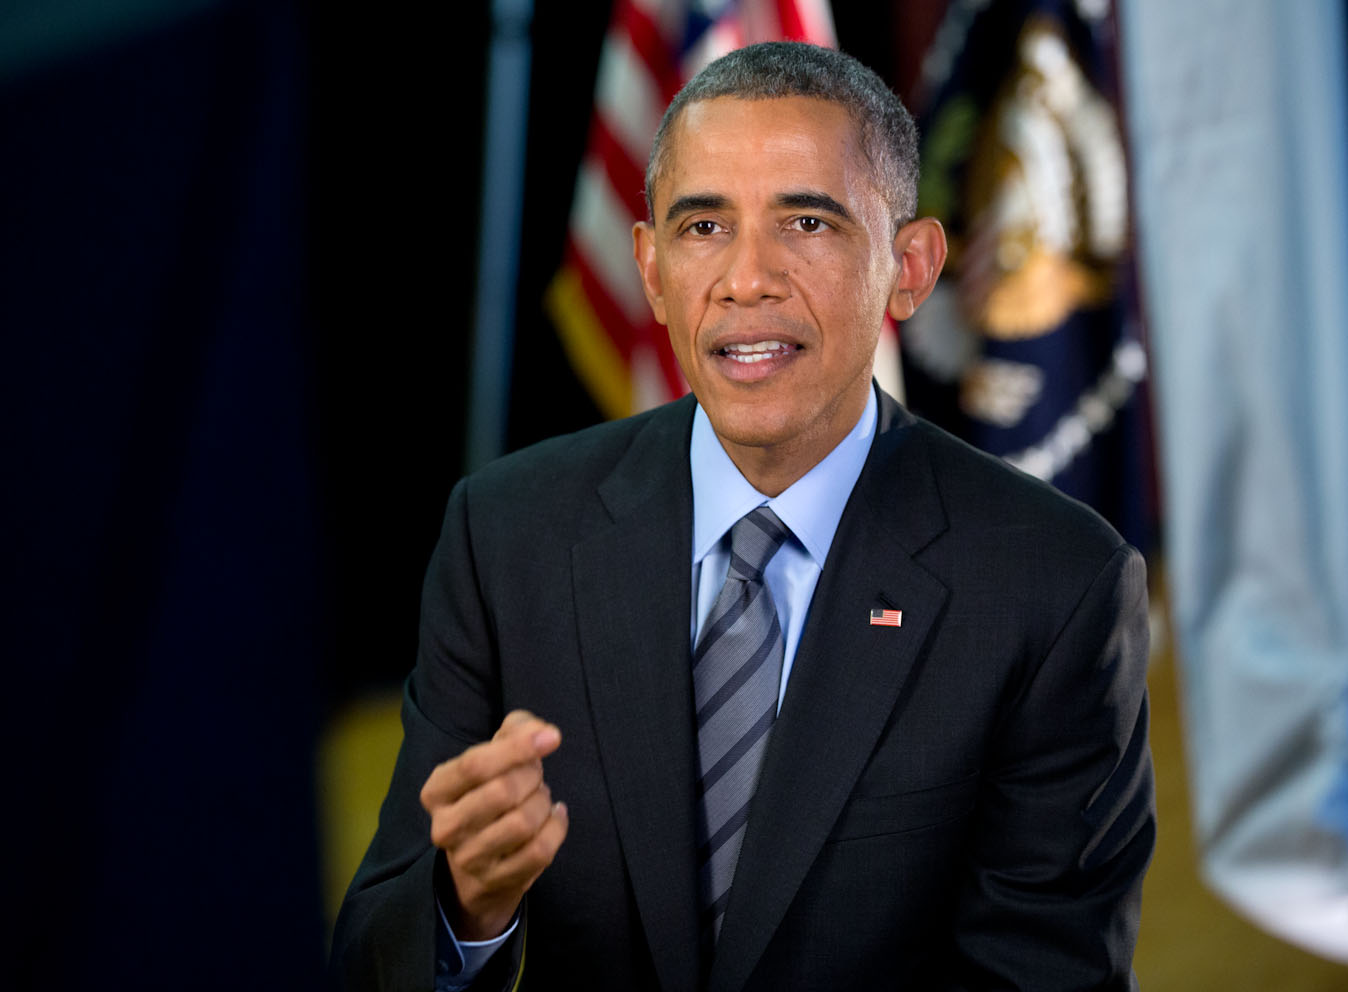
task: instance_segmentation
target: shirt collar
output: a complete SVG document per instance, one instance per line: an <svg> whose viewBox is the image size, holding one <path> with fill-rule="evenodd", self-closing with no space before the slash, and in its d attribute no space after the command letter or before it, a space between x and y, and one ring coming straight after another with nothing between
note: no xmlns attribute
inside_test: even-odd
<svg viewBox="0 0 1348 992"><path fill-rule="evenodd" d="M878 405L873 387L862 415L847 436L818 464L773 500L756 490L743 476L723 448L700 404L695 411L689 452L693 494L693 565L701 562L733 524L752 509L766 503L799 540L818 567L822 568L846 503L864 465L875 430Z"/></svg>

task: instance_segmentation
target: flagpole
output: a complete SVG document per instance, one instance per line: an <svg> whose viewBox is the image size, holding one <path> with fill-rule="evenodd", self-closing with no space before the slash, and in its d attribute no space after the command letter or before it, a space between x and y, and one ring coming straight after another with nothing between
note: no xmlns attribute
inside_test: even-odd
<svg viewBox="0 0 1348 992"><path fill-rule="evenodd" d="M464 470L472 472L504 452L511 380L528 114L531 49L529 33L533 11L532 0L493 0L491 41L489 50L477 274L468 415Z"/></svg>

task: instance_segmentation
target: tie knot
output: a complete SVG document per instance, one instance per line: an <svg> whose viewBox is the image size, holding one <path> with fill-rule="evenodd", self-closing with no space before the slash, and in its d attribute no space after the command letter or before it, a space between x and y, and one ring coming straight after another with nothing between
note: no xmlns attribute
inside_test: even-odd
<svg viewBox="0 0 1348 992"><path fill-rule="evenodd" d="M731 529L731 557L729 575L745 581L761 581L762 573L790 532L773 512L765 506L760 506L737 521Z"/></svg>

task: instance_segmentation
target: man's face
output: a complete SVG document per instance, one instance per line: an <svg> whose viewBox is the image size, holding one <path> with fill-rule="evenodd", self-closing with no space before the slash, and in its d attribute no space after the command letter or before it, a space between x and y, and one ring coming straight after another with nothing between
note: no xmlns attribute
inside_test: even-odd
<svg viewBox="0 0 1348 992"><path fill-rule="evenodd" d="M656 320L667 326L678 363L726 449L739 466L765 456L800 463L801 474L831 450L854 425L866 403L875 345L900 272L901 247L894 241L889 214L848 113L836 103L802 97L761 100L719 98L690 104L677 122L665 170L655 181L652 225L638 225L634 233L636 257Z"/></svg>

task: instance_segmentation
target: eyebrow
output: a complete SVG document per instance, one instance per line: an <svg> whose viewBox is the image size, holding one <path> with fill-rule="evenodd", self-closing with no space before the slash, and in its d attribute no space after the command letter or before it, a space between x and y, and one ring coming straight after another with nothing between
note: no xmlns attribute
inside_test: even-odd
<svg viewBox="0 0 1348 992"><path fill-rule="evenodd" d="M845 206L826 193L805 190L780 193L773 199L778 206L828 213L847 221L853 221L851 213ZM670 204L665 217L667 223L689 213L705 210L722 210L730 203L725 196L713 193L694 193L679 197Z"/></svg>
<svg viewBox="0 0 1348 992"><path fill-rule="evenodd" d="M775 198L775 202L781 206L827 213L851 222L853 217L846 207L828 194L815 191L796 191L780 194Z"/></svg>
<svg viewBox="0 0 1348 992"><path fill-rule="evenodd" d="M725 208L729 202L727 198L719 194L705 193L696 193L682 196L673 201L668 208L666 215L666 223L670 222L683 215L694 212L705 210L720 210Z"/></svg>

